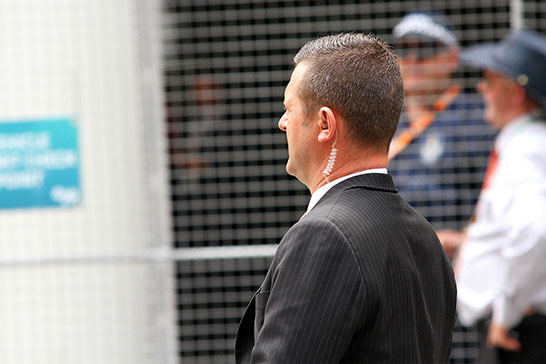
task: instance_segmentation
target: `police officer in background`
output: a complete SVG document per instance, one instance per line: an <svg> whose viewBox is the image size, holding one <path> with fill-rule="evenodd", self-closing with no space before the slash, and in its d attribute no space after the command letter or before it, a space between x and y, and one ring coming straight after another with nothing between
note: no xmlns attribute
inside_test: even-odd
<svg viewBox="0 0 546 364"><path fill-rule="evenodd" d="M430 11L417 11L405 15L393 29L394 45L399 58L405 89L405 105L396 136L391 144L388 170L395 178L398 190L409 203L426 217L435 229L461 229L471 216L473 207L478 197L485 168L485 162L494 134L492 128L483 121L481 100L463 93L461 85L453 76L459 65L460 48L451 23L444 15ZM480 157L472 143L481 140L486 148ZM451 252L446 245L446 252Z"/></svg>

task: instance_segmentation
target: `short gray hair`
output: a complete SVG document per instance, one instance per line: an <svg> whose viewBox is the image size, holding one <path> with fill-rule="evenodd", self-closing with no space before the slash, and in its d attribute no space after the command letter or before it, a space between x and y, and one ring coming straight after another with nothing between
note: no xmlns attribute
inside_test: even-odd
<svg viewBox="0 0 546 364"><path fill-rule="evenodd" d="M387 150L398 125L404 98L404 88L397 57L390 46L375 36L356 33L343 33L319 38L306 43L299 51L294 58L295 65L303 63L309 66L299 87L298 93L305 101L310 113L323 106L328 106L341 115L348 125L349 132L353 140L363 145L367 145L382 151Z"/></svg>

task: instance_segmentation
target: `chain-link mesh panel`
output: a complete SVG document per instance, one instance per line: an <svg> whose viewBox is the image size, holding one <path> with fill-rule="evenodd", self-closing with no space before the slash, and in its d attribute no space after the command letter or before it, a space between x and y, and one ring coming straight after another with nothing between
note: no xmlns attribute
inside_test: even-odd
<svg viewBox="0 0 546 364"><path fill-rule="evenodd" d="M259 287L268 268L270 262L269 258L249 259L209 260L192 262L181 262L178 266L179 283L178 288L179 300L180 348L182 363L228 363L234 360L234 336L242 313L241 308L245 306L250 300L254 291Z"/></svg>
<svg viewBox="0 0 546 364"><path fill-rule="evenodd" d="M432 9L444 13L450 20L462 46L501 39L513 24L515 15L509 0L457 1L339 1L332 3L321 1L244 1L214 0L186 1L164 0L164 62L171 163L171 177L175 247L190 247L269 244L277 243L290 225L297 221L306 208L309 198L306 188L285 172L287 149L285 135L276 126L282 111L283 93L292 69L292 57L305 42L318 36L344 31L373 33L394 44L392 29L403 15L417 9ZM420 158L422 151L409 149L388 167L400 189L409 201L438 228L460 228L469 220L478 196L494 132L483 120L481 98L476 94L475 85L481 74L472 68L459 67L454 78L462 87L462 99L437 131L458 147L445 167L417 169L407 167L412 159ZM180 295L181 355L188 362L229 362L233 360L228 342L234 340L236 315L231 316L238 308L240 316L254 288L258 286L265 272L266 261L253 268L235 259L224 276L219 262L198 268L185 262L179 264ZM456 326L451 362L471 362L477 355L477 334L475 329ZM209 298L212 311L215 302L235 309L226 314L227 323L202 324L188 319L190 313L197 301L204 306ZM543 27L544 6L539 2L525 1L523 5L526 25L538 29ZM442 192L433 196L421 180L439 177L441 187L457 191L453 198ZM234 288L243 277L252 283L245 294L226 293L222 304L223 285ZM207 280L199 276L204 268L217 272Z"/></svg>

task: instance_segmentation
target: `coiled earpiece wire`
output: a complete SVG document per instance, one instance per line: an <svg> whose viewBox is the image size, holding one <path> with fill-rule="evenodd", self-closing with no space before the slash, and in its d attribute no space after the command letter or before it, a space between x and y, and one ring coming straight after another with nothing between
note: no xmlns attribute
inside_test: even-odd
<svg viewBox="0 0 546 364"><path fill-rule="evenodd" d="M329 181L328 177L332 171L333 169L338 150L335 147L335 146L337 142L337 134L336 132L336 137L332 145L331 151L329 157L326 167L322 173L327 183L329 183Z"/></svg>

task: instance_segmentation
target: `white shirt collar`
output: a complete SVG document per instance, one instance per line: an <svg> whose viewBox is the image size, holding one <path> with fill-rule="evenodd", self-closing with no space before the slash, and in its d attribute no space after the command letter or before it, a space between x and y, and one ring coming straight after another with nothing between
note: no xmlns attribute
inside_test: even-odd
<svg viewBox="0 0 546 364"><path fill-rule="evenodd" d="M310 200L306 213L308 213L332 187L345 180L359 175L374 173L378 173L387 174L387 168L377 168L375 169L370 169L358 172L338 178L322 186L313 193Z"/></svg>
<svg viewBox="0 0 546 364"><path fill-rule="evenodd" d="M499 133L495 142L495 150L499 151L503 150L506 145L510 140L518 131L525 123L533 117L540 115L540 111L532 111L517 117L508 123Z"/></svg>

